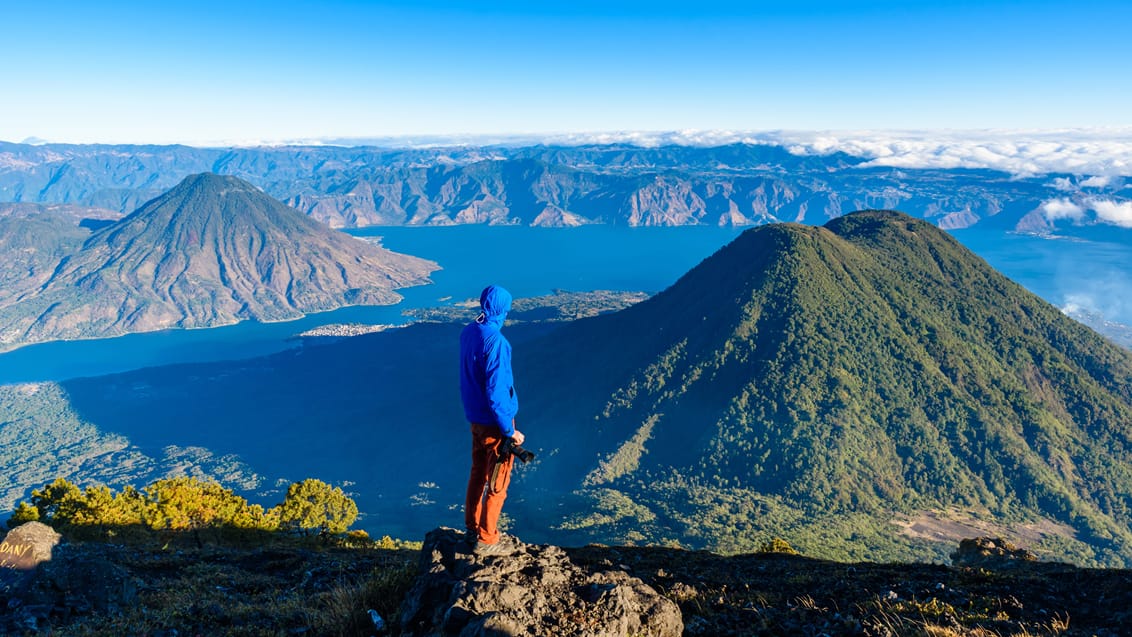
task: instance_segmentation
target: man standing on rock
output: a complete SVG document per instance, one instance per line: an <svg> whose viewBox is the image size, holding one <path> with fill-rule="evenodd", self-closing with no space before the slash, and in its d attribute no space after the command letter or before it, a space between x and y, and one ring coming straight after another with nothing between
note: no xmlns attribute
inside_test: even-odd
<svg viewBox="0 0 1132 637"><path fill-rule="evenodd" d="M507 553L510 549L503 544L497 525L507 493L514 457L511 453L501 452L509 442L520 445L524 442L524 435L514 428L514 419L518 410L518 401L513 385L510 342L500 333L513 298L508 291L496 284L484 289L480 298L481 314L463 329L460 340L461 358L461 395L466 417L471 424L472 442L472 462L466 498L465 519L468 540L477 555L498 555Z"/></svg>

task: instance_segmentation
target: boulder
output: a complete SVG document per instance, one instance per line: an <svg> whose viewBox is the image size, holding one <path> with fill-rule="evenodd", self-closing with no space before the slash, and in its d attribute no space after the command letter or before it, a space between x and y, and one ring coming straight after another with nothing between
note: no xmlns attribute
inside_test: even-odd
<svg viewBox="0 0 1132 637"><path fill-rule="evenodd" d="M978 537L961 540L958 550L950 554L954 566L965 567L998 568L1015 566L1021 563L1037 561L1036 555L1026 549L1020 548L1000 538L988 537Z"/></svg>
<svg viewBox="0 0 1132 637"><path fill-rule="evenodd" d="M0 614L0 635L34 632L47 626L49 618L64 619L93 612L116 614L137 601L138 581L125 570L99 553L101 547L59 543L61 536L47 525L37 522L30 522L13 529L0 544L0 607L6 610Z"/></svg>
<svg viewBox="0 0 1132 637"><path fill-rule="evenodd" d="M607 636L637 635L657 637L680 636L684 625L677 605L638 579L620 570L591 571L574 564L561 548L548 545L529 545L507 537L509 554L486 557L473 556L460 531L441 527L427 534L422 550L419 574L400 609L402 636L458 635L468 637L504 635Z"/></svg>
<svg viewBox="0 0 1132 637"><path fill-rule="evenodd" d="M31 591L44 563L49 563L61 536L48 525L35 521L25 523L11 530L0 542L0 608L5 609L0 615L0 634L7 635L36 629L40 619L46 616L50 609L30 601Z"/></svg>
<svg viewBox="0 0 1132 637"><path fill-rule="evenodd" d="M22 594L31 583L40 564L51 560L53 550L59 542L61 536L48 525L38 522L27 522L11 530L0 542L0 598L14 598Z"/></svg>
<svg viewBox="0 0 1132 637"><path fill-rule="evenodd" d="M53 550L62 536L49 526L40 522L32 521L23 524L11 530L0 543L0 568L22 571L34 570L40 563L51 560Z"/></svg>

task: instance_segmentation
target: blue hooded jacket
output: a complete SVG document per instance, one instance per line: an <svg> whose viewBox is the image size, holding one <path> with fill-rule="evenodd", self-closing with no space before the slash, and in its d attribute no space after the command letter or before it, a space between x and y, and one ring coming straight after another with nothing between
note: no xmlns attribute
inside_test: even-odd
<svg viewBox="0 0 1132 637"><path fill-rule="evenodd" d="M501 330L512 301L511 293L499 286L491 285L484 289L480 298L482 312L478 318L463 329L460 339L461 361L461 395L467 420L472 423L497 426L504 437L514 435L513 420L518 412L518 400L514 389L511 362L511 347Z"/></svg>

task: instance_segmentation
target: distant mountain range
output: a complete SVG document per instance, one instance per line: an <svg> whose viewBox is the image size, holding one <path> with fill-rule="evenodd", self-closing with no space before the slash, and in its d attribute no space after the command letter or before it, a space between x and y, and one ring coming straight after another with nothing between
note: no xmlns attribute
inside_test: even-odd
<svg viewBox="0 0 1132 637"><path fill-rule="evenodd" d="M615 313L562 324L510 324L521 408L518 422L540 459L518 471L506 510L514 531L529 541L671 544L730 552L753 550L777 535L809 555L848 560L946 560L958 537L993 534L1020 541L1043 557L1114 566L1132 564L1132 352L1117 347L1002 276L940 229L898 212L861 212L815 227L783 223L750 229L656 296ZM413 536L441 523L458 524L466 477L467 433L451 373L461 324L426 323L299 349L256 360L165 367L62 383L74 414L102 430L121 434L152 456L171 443L237 455L260 475L350 482L372 532Z"/></svg>
<svg viewBox="0 0 1132 637"><path fill-rule="evenodd" d="M122 219L91 219L86 210L0 216L0 250L16 257L0 267L0 279L8 282L0 296L0 348L48 340L99 337L176 327L209 327L249 319L267 321L299 318L303 313L329 310L349 304L390 304L400 299L393 289L426 283L435 263L394 253L374 244L334 231L272 198L238 178L205 173L192 176ZM92 233L81 225L98 226Z"/></svg>
<svg viewBox="0 0 1132 637"><path fill-rule="evenodd" d="M80 204L128 213L192 173L211 172L241 177L272 196L333 227L477 223L564 226L597 223L633 226L714 225L753 225L783 220L819 225L854 209L899 207L946 229L980 226L1047 232L1054 222L1040 208L1046 201L1111 197L1126 202L1132 195L1122 180L1098 184L1069 175L1016 176L990 170L901 169L869 166L864 159L841 153L801 156L779 146L736 144L711 148L684 146L643 147L619 145L386 149L367 147L331 147L197 148L182 146L35 145L0 143L0 201Z"/></svg>

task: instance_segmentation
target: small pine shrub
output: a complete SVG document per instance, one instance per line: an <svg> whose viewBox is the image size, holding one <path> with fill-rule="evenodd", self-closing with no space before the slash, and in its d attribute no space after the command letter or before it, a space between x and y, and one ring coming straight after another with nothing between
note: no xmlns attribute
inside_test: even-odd
<svg viewBox="0 0 1132 637"><path fill-rule="evenodd" d="M757 553L780 554L797 555L800 553L795 549L785 540L781 538L775 537L760 545Z"/></svg>
<svg viewBox="0 0 1132 637"><path fill-rule="evenodd" d="M307 479L289 486L284 502L279 506L279 518L281 527L296 529L306 532L315 531L335 534L345 532L358 516L357 504L339 488L331 486L317 479Z"/></svg>

